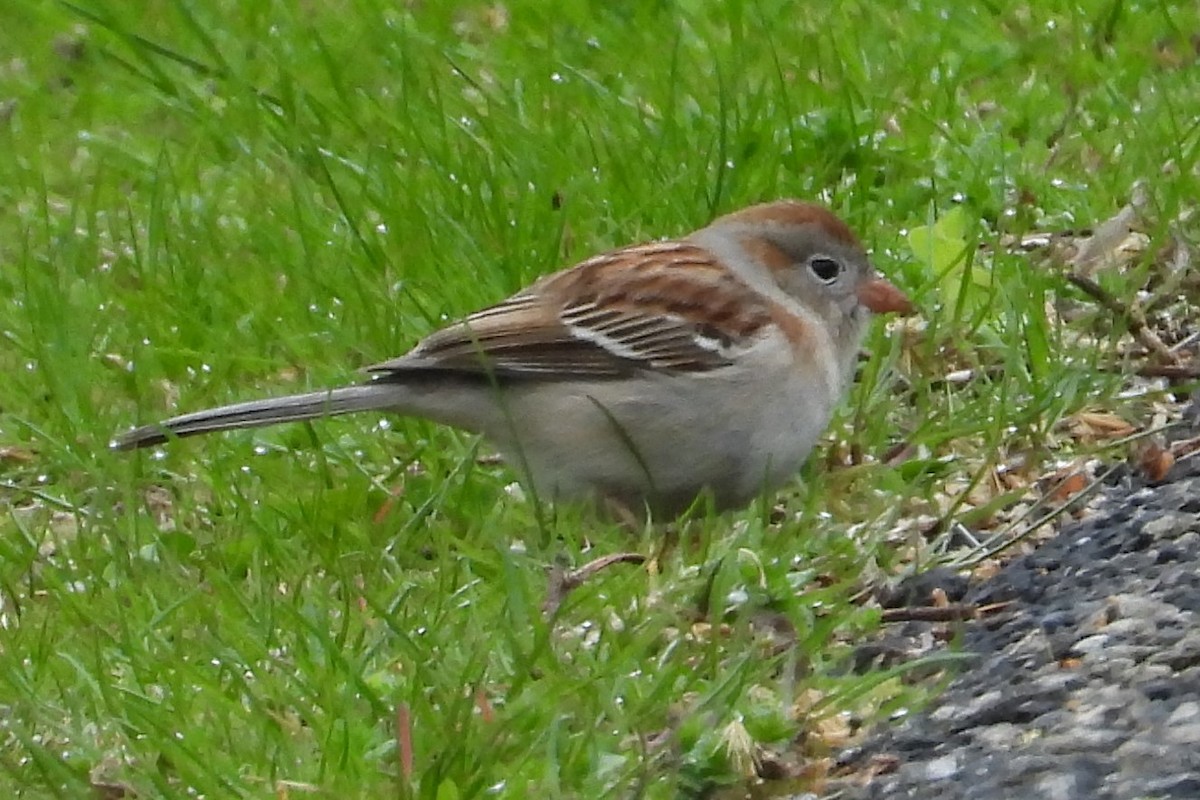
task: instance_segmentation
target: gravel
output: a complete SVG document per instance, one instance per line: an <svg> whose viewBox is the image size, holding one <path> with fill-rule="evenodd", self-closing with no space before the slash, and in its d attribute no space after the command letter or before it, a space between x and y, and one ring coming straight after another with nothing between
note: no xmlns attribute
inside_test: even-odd
<svg viewBox="0 0 1200 800"><path fill-rule="evenodd" d="M841 756L838 773L846 776L830 784L826 798L948 798L1045 798L1049 800L1120 800L1151 797L1200 800L1200 458L1176 466L1168 483L1148 486L1127 475L1105 490L1088 519L1071 525L1031 554L1015 559L990 581L966 590L965 602L981 604L1009 601L1007 612L969 625L961 649L974 658L931 707L900 725L876 732L862 746Z"/></svg>

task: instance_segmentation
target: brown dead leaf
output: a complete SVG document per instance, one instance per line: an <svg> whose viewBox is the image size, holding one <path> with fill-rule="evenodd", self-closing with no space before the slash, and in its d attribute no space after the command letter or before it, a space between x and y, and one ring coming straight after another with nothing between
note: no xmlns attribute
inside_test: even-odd
<svg viewBox="0 0 1200 800"><path fill-rule="evenodd" d="M129 371L132 366L129 360L124 356L118 353L105 353L100 357L100 362L106 366L111 367L120 371Z"/></svg>
<svg viewBox="0 0 1200 800"><path fill-rule="evenodd" d="M398 484L390 490L388 496L380 505L372 517L372 522L377 525L383 523L391 513L398 498L404 495L404 485Z"/></svg>
<svg viewBox="0 0 1200 800"><path fill-rule="evenodd" d="M1109 412L1083 411L1067 419L1068 429L1074 438L1083 442L1124 438L1136 432L1136 428L1120 416Z"/></svg>
<svg viewBox="0 0 1200 800"><path fill-rule="evenodd" d="M475 691L475 700L476 706L484 723L489 724L493 723L496 718L496 712L485 690L480 688Z"/></svg>
<svg viewBox="0 0 1200 800"><path fill-rule="evenodd" d="M1132 448L1133 461L1149 482L1162 482L1176 462L1176 456L1160 442L1153 439L1148 439L1137 443Z"/></svg>
<svg viewBox="0 0 1200 800"><path fill-rule="evenodd" d="M92 791L92 796L98 800L118 800L126 798L135 798L140 795L133 786L118 777L124 765L121 759L115 756L108 756L92 767L89 773L89 785Z"/></svg>
<svg viewBox="0 0 1200 800"><path fill-rule="evenodd" d="M1086 489L1090 479L1086 471L1078 465L1071 465L1056 471L1043 482L1048 486L1048 497L1057 504L1064 504L1070 501L1073 497Z"/></svg>
<svg viewBox="0 0 1200 800"><path fill-rule="evenodd" d="M972 579L976 581L986 581L996 576L1002 568L1002 562L997 559L993 558L982 561L971 570Z"/></svg>
<svg viewBox="0 0 1200 800"><path fill-rule="evenodd" d="M830 752L838 750L850 745L854 737L855 731L849 723L848 717L843 714L834 714L811 721L808 725L809 739L820 743L819 749L824 752Z"/></svg>
<svg viewBox="0 0 1200 800"><path fill-rule="evenodd" d="M131 785L117 781L97 779L92 779L90 785L94 797L98 800L120 800L126 798L134 798L138 795Z"/></svg>
<svg viewBox="0 0 1200 800"><path fill-rule="evenodd" d="M1096 226L1091 236L1080 241L1070 265L1077 274L1087 277L1100 270L1128 265L1145 250L1149 242L1148 237L1131 229L1138 215L1133 204L1125 205L1116 215Z"/></svg>
<svg viewBox="0 0 1200 800"><path fill-rule="evenodd" d="M176 515L174 498L169 489L160 485L152 485L143 491L143 500L146 508L150 513L159 529L163 531L176 530Z"/></svg>
<svg viewBox="0 0 1200 800"><path fill-rule="evenodd" d="M813 795L824 795L829 776L833 766L833 760L828 758L808 760L802 767L795 769L790 777L796 782L795 788L801 789Z"/></svg>
<svg viewBox="0 0 1200 800"><path fill-rule="evenodd" d="M872 757L866 768L860 775L863 779L864 784L878 776L890 774L896 772L902 763L898 756L891 754L878 754Z"/></svg>
<svg viewBox="0 0 1200 800"><path fill-rule="evenodd" d="M10 446L0 446L0 462L4 462L16 464L28 464L33 462L36 457L36 453L30 448L18 445L12 445Z"/></svg>
<svg viewBox="0 0 1200 800"><path fill-rule="evenodd" d="M321 792L321 787L314 784L299 781L280 779L275 782L275 792L277 800L291 800L293 791L304 794L316 794Z"/></svg>
<svg viewBox="0 0 1200 800"><path fill-rule="evenodd" d="M1200 57L1200 34L1191 34L1190 37L1177 36L1161 38L1155 45L1155 58L1161 68L1168 70L1174 70L1192 66Z"/></svg>
<svg viewBox="0 0 1200 800"><path fill-rule="evenodd" d="M178 404L181 394L178 386L174 383L166 379L162 379L155 382L155 386L162 398L161 407L169 409L175 408Z"/></svg>

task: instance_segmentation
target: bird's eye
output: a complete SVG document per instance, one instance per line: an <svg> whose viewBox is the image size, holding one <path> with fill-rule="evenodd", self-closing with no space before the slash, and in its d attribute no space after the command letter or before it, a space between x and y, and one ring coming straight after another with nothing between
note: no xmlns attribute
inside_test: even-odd
<svg viewBox="0 0 1200 800"><path fill-rule="evenodd" d="M817 278L826 283L831 283L839 277L843 270L843 265L838 261L830 257L821 255L817 255L809 259L808 264L809 268Z"/></svg>

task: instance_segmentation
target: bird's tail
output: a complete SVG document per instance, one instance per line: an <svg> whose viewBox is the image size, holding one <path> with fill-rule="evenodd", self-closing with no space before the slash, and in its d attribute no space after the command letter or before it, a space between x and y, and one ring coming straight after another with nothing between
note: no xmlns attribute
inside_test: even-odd
<svg viewBox="0 0 1200 800"><path fill-rule="evenodd" d="M227 430L247 428L340 415L360 411L389 409L397 406L397 385L380 382L276 398L238 403L182 415L131 430L117 437L110 446L118 450L131 450L160 444L174 438Z"/></svg>

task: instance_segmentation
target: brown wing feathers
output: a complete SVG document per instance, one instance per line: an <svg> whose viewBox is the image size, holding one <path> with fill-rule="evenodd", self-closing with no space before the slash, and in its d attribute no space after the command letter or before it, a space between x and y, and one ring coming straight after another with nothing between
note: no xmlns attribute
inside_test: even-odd
<svg viewBox="0 0 1200 800"><path fill-rule="evenodd" d="M497 377L621 377L643 368L686 371L708 370L728 364L727 349L753 336L770 321L770 310L760 297L715 263L707 252L691 244L668 242L626 248L585 261L577 267L547 277L512 298L474 314L455 325L432 334L407 355L371 368L372 372L446 371L491 374Z"/></svg>

